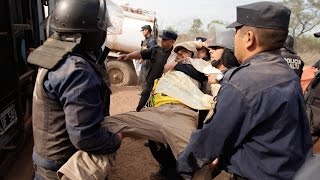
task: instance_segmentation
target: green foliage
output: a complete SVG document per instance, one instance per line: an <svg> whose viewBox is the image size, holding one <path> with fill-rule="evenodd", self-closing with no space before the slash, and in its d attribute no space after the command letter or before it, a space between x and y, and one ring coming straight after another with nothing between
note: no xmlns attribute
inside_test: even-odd
<svg viewBox="0 0 320 180"><path fill-rule="evenodd" d="M178 35L178 32L175 28L174 26L170 26L168 27L164 30L169 30L177 33Z"/></svg>
<svg viewBox="0 0 320 180"><path fill-rule="evenodd" d="M193 23L189 31L189 32L193 34L197 34L200 33L200 28L201 28L203 24L201 20L198 18L197 18L193 20Z"/></svg>
<svg viewBox="0 0 320 180"><path fill-rule="evenodd" d="M208 29L214 24L218 24L227 26L226 25L226 23L220 20L213 20L207 25L207 29Z"/></svg>
<svg viewBox="0 0 320 180"><path fill-rule="evenodd" d="M318 0L283 0L282 3L290 9L291 9L291 14L290 25L289 29L290 33L296 39L300 37L307 32L311 31L313 29L320 24L320 1Z"/></svg>

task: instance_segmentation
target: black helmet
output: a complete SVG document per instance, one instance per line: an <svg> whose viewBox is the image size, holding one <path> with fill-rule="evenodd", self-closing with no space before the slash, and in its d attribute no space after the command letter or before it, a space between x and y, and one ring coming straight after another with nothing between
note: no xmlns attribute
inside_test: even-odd
<svg viewBox="0 0 320 180"><path fill-rule="evenodd" d="M51 29L59 34L81 34L81 38L80 45L83 49L88 50L98 50L102 46L105 41L107 31L116 34L121 32L122 25L123 19L123 14L122 9L118 6L114 4L109 0L59 0L56 4L54 9L47 21L49 24L50 29Z"/></svg>
<svg viewBox="0 0 320 180"><path fill-rule="evenodd" d="M59 0L56 5L51 15L49 25L51 29L59 33L76 33L91 32L95 32L101 30L106 31L109 26L111 26L107 9L106 2L105 0Z"/></svg>
<svg viewBox="0 0 320 180"><path fill-rule="evenodd" d="M294 49L294 38L290 35L288 35L286 40L283 46L285 48L292 53L296 54L295 50Z"/></svg>

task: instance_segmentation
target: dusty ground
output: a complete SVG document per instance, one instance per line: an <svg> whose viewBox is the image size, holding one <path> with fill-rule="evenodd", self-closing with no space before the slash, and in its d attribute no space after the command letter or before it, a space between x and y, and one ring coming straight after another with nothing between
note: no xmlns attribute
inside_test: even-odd
<svg viewBox="0 0 320 180"><path fill-rule="evenodd" d="M143 145L146 140L141 139L137 140L129 138L125 138L120 148L116 161L116 165L112 169L109 177L107 178L110 180L125 180L129 179L136 180L148 180L151 172L156 171L159 167L157 163L153 158L148 148ZM111 106L110 113L111 115L129 111L134 111L139 100L140 96L140 88L136 87L114 87L111 99Z"/></svg>

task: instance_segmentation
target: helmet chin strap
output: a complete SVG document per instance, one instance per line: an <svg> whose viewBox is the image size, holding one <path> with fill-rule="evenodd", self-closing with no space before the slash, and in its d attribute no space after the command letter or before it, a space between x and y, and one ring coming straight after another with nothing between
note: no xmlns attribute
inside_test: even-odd
<svg viewBox="0 0 320 180"><path fill-rule="evenodd" d="M211 63L213 67L217 68L218 65L222 63L221 58L220 59L212 61Z"/></svg>

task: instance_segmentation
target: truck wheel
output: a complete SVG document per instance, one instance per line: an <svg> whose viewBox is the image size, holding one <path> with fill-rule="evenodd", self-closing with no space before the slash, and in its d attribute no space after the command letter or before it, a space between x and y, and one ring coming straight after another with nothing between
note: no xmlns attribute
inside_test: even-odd
<svg viewBox="0 0 320 180"><path fill-rule="evenodd" d="M136 85L137 83L137 76L135 70L130 67L127 63L119 61L108 61L107 64L107 71L109 75L109 78L111 85L116 86L125 86Z"/></svg>

